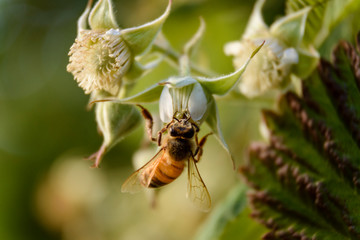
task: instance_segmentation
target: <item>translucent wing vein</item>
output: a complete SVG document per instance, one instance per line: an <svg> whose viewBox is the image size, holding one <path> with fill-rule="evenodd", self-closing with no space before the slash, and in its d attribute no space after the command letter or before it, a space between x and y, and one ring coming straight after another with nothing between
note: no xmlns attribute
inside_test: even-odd
<svg viewBox="0 0 360 240"><path fill-rule="evenodd" d="M200 175L194 159L193 157L190 157L188 161L188 192L187 196L193 203L196 207L203 211L209 211L209 210L211 206L211 199L208 191Z"/></svg>

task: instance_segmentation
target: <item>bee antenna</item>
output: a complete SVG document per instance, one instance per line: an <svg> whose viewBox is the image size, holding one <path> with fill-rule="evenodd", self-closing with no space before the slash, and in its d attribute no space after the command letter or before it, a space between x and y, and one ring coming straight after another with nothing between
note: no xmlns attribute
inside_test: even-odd
<svg viewBox="0 0 360 240"><path fill-rule="evenodd" d="M185 111L183 115L185 115L182 117L186 117L186 120L184 121L188 122L190 120L191 116L188 111Z"/></svg>
<svg viewBox="0 0 360 240"><path fill-rule="evenodd" d="M175 111L173 115L173 119L176 119L176 115L178 114L178 111Z"/></svg>

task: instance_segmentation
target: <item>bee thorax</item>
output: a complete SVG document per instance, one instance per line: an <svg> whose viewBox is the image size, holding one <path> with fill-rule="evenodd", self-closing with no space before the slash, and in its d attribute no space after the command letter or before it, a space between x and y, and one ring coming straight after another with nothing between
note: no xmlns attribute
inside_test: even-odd
<svg viewBox="0 0 360 240"><path fill-rule="evenodd" d="M167 143L167 150L170 157L176 161L180 161L185 160L191 155L192 151L192 146L191 141L187 140L189 139L176 138L172 138L174 139L170 139Z"/></svg>

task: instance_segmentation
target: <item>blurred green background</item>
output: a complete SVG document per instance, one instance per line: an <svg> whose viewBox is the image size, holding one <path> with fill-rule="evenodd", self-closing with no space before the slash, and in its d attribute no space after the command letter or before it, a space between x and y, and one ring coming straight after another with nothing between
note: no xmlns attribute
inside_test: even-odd
<svg viewBox="0 0 360 240"><path fill-rule="evenodd" d="M150 209L147 192L134 195L120 194L120 186L133 170L132 158L143 140L143 125L122 141L105 156L100 169L91 169L83 157L95 152L103 139L97 134L94 113L86 110L88 98L66 70L68 59L67 53L76 36L76 22L86 5L87 1L11 0L0 0L0 212L0 239L87 239L188 239L194 236L199 226L211 213L203 213L194 208L186 198L186 173L159 193L156 209ZM174 0L172 11L162 31L178 51L199 26L199 16L203 16L207 29L196 59L200 65L220 74L230 73L233 69L231 59L223 54L223 47L226 42L239 39L244 29L254 1L210 0ZM260 104L252 104L248 102L230 101L225 102L220 99L219 104L221 122L225 138L234 154L237 166L243 161L249 139L260 139L258 129ZM199 170L211 194L214 209L221 202L228 192L240 179L233 169L229 158L214 138L210 137L205 147ZM115 0L115 9L120 26L127 27L138 25L155 18L163 12L167 4L166 0L135 0L131 1ZM139 80L136 91L175 74L176 70L164 61L153 72ZM268 1L264 11L267 22L282 14L283 1ZM147 161L155 151L154 147L153 152L137 153L143 161ZM156 116L157 104L147 106ZM203 125L200 136L210 131Z"/></svg>

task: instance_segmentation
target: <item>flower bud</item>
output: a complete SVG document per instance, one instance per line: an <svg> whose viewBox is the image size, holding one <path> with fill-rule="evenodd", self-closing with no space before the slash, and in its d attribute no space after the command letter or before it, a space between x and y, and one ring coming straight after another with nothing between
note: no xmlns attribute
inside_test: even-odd
<svg viewBox="0 0 360 240"><path fill-rule="evenodd" d="M99 129L103 135L103 141L102 145L98 151L88 158L95 160L93 167L98 167L101 161L104 154L117 143L121 140L128 134L134 130L140 124L141 120L141 116L139 112L134 105L131 105L113 102L101 102L96 104L96 110L95 108L96 118L97 124Z"/></svg>

